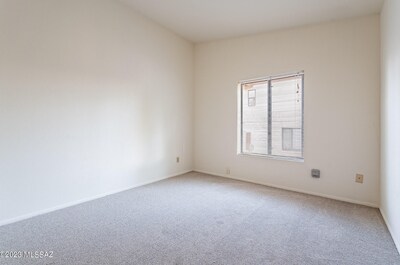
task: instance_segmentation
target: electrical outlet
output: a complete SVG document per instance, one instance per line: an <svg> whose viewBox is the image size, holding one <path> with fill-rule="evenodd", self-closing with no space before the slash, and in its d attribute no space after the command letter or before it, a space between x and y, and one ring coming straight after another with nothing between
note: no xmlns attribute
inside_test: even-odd
<svg viewBox="0 0 400 265"><path fill-rule="evenodd" d="M179 163L180 161L180 157L176 157L176 163Z"/></svg>
<svg viewBox="0 0 400 265"><path fill-rule="evenodd" d="M229 175L230 173L230 168L226 168L226 174Z"/></svg>
<svg viewBox="0 0 400 265"><path fill-rule="evenodd" d="M355 182L359 183L363 183L363 177L365 177L361 174L356 174Z"/></svg>
<svg viewBox="0 0 400 265"><path fill-rule="evenodd" d="M314 178L320 178L320 170L318 169L312 169L311 172L311 176Z"/></svg>

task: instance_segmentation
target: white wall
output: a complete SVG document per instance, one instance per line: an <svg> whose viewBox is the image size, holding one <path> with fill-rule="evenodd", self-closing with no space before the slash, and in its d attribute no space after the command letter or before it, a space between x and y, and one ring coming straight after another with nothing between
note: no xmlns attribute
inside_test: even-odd
<svg viewBox="0 0 400 265"><path fill-rule="evenodd" d="M226 168L230 168L230 177L293 189L375 206L379 206L379 130L380 44L379 15L365 17L318 25L273 32L252 36L218 41L195 45L195 170L224 175ZM240 80L290 72L305 70L305 136L304 163L282 161L236 155L237 82ZM321 170L321 179L317 180L311 178L310 171L313 167ZM356 172L364 173L364 184L358 184L354 182Z"/></svg>
<svg viewBox="0 0 400 265"><path fill-rule="evenodd" d="M381 78L382 82L381 93L381 192L381 211L396 243L400 252L400 19L399 15L400 11L400 1L396 0L387 0L384 5L381 16L381 63L382 67Z"/></svg>
<svg viewBox="0 0 400 265"><path fill-rule="evenodd" d="M0 0L0 212L0 223L5 223L41 211L156 180L192 169L193 99L193 45L136 13L129 7L113 0ZM182 158L179 164L174 161L178 155Z"/></svg>

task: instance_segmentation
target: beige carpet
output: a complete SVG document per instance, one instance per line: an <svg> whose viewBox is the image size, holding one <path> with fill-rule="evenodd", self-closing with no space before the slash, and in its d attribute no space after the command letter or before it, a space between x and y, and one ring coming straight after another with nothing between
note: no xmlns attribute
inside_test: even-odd
<svg viewBox="0 0 400 265"><path fill-rule="evenodd" d="M400 257L378 210L371 208L262 186L198 173L191 173L145 186L10 225L0 227L0 251L53 251L53 258L36 259L31 257L10 259L0 258L0 264L189 264L350 264L370 265L389 264L400 264Z"/></svg>

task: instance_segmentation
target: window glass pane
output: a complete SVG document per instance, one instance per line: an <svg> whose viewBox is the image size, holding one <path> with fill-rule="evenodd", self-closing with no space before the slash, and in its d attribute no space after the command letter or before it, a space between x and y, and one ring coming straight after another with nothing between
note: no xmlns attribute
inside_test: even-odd
<svg viewBox="0 0 400 265"><path fill-rule="evenodd" d="M241 110L240 115L240 143L239 147L241 153L299 158L303 158L303 74L284 77L273 77L264 81L257 81L241 84L240 97Z"/></svg>
<svg viewBox="0 0 400 265"><path fill-rule="evenodd" d="M242 86L242 152L250 154L262 154L264 155L268 153L268 125L267 104L268 82L256 82L258 83L244 84Z"/></svg>
<svg viewBox="0 0 400 265"><path fill-rule="evenodd" d="M302 77L300 76L278 79L273 79L271 82L271 111L272 109L271 118L271 136L272 140L271 155L294 157L302 157Z"/></svg>

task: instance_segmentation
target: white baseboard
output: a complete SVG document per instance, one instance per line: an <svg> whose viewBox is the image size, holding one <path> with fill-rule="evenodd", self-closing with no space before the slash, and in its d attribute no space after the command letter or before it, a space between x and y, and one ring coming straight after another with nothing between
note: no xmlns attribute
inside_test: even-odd
<svg viewBox="0 0 400 265"><path fill-rule="evenodd" d="M395 237L395 234L393 233L393 229L392 229L384 211L381 208L379 209L384 220L389 231L391 235L395 245L400 255L400 239Z"/></svg>
<svg viewBox="0 0 400 265"><path fill-rule="evenodd" d="M379 205L373 203L360 201L343 197L336 196L330 195L314 192L304 190L290 187L261 182L254 181L230 175L227 175L210 172L195 169L194 171L196 172L227 178L252 183L280 189L297 192L312 195L331 199L341 201L367 206L375 208L379 208Z"/></svg>
<svg viewBox="0 0 400 265"><path fill-rule="evenodd" d="M33 212L15 217L8 219L0 221L0 226L2 226L13 223L17 222L37 216L52 212L58 210L62 209L76 205L90 201L121 192L152 183L184 174L193 171L191 170L186 171L163 177L158 178L150 181L146 181L121 189L111 191L87 198L82 199L75 201L63 204L53 207Z"/></svg>

